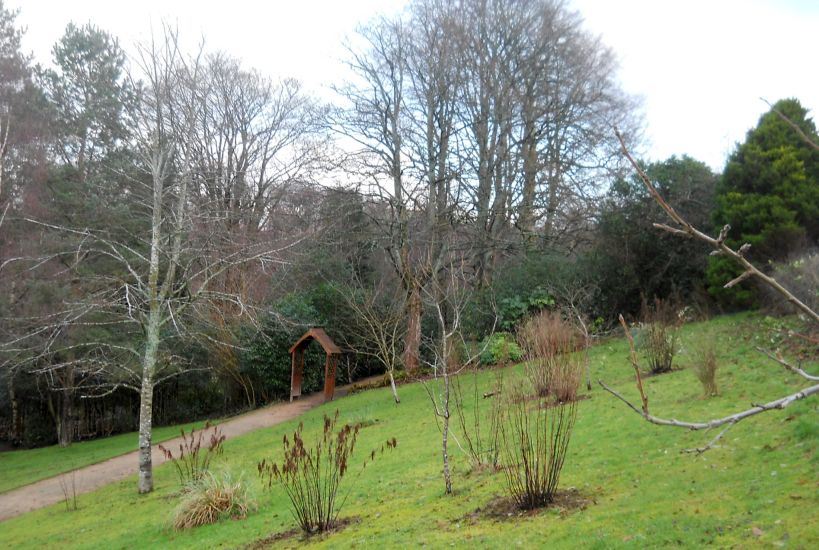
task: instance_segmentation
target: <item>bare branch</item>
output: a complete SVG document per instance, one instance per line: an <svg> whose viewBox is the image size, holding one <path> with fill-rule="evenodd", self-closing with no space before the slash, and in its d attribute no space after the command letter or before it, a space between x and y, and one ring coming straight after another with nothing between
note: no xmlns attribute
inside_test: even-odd
<svg viewBox="0 0 819 550"><path fill-rule="evenodd" d="M705 445L701 447L686 449L681 450L682 453L692 453L701 454L712 448L714 448L716 443L725 435L730 428L734 426L735 422L731 422L726 425L714 438Z"/></svg>
<svg viewBox="0 0 819 550"><path fill-rule="evenodd" d="M652 184L649 178L629 152L621 133L615 127L615 133L620 143L622 152L632 165L644 185L652 197L679 227L675 228L669 227L665 229L677 234L685 233L712 246L720 254L732 258L744 268L745 273L727 284L732 286L749 277L753 276L758 278L771 287L816 323L819 323L819 313L814 311L773 278L764 273L743 256L747 249L744 245L737 251L726 245L724 241L730 226L725 226L720 234L716 239L700 231L685 220L672 206L668 204Z"/></svg>
<svg viewBox="0 0 819 550"><path fill-rule="evenodd" d="M792 365L785 360L778 350L775 355L768 351L760 347L756 347L756 350L778 363L788 370L799 375L808 380L813 381L819 381L819 376L812 375L800 368Z"/></svg>
<svg viewBox="0 0 819 550"><path fill-rule="evenodd" d="M776 114L798 134L803 141L815 150L819 151L819 145L815 142L795 123L764 98L759 98L769 106L772 111Z"/></svg>
<svg viewBox="0 0 819 550"><path fill-rule="evenodd" d="M708 430L729 424L733 424L757 414L772 410L783 409L794 402L819 393L819 384L802 389L796 392L763 404L754 405L750 408L728 416L703 422L691 422L660 418L644 412L639 409L619 393L598 379L598 384L604 389L622 401L638 414L651 423L664 426L670 426L694 430Z"/></svg>
<svg viewBox="0 0 819 550"><path fill-rule="evenodd" d="M631 362L636 374L637 387L642 401L642 409L640 409L615 390L598 379L598 384L604 389L619 399L635 412L651 423L664 426L670 426L694 430L708 430L727 425L716 437L703 447L685 450L684 452L702 453L712 448L723 436L728 429L738 422L760 413L772 410L783 409L795 401L803 399L819 392L819 385L810 386L799 391L771 401L764 404L757 404L746 410L727 416L702 422L692 422L661 418L650 414L648 407L648 399L643 388L641 376L633 339L624 318L620 314L619 319L629 343ZM757 349L788 369L812 381L817 381L819 378L809 374L802 370L789 364L779 355L775 356L758 347Z"/></svg>

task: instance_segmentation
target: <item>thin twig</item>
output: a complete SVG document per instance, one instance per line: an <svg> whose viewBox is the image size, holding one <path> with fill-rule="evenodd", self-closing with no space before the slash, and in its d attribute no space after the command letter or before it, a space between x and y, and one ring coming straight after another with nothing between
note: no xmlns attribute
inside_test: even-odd
<svg viewBox="0 0 819 550"><path fill-rule="evenodd" d="M692 453L701 454L715 447L715 445L736 422L731 422L723 429L710 441L705 445L701 447L686 449L681 450L682 453Z"/></svg>

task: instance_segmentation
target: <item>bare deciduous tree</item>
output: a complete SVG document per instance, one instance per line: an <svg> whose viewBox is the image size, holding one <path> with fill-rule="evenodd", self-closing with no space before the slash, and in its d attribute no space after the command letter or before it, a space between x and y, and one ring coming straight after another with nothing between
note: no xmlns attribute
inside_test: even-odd
<svg viewBox="0 0 819 550"><path fill-rule="evenodd" d="M458 257L453 257L447 266L425 290L425 296L428 307L434 312L437 323L437 333L432 336L428 346L431 352L432 360L429 365L433 373L433 381L422 381L432 404L436 422L441 432L442 459L445 494L452 494L452 481L449 450L449 440L452 435L450 424L453 407L453 379L469 365L477 361L480 351L471 356L462 331L462 315L471 293L471 285L468 277L467 254Z"/></svg>
<svg viewBox="0 0 819 550"><path fill-rule="evenodd" d="M405 319L403 363L409 373L418 369L424 287L441 267L446 255L446 236L450 231L459 190L453 186L457 172L454 162L454 107L455 95L454 46L447 29L453 8L442 4L419 5L413 22L382 19L359 31L366 47L362 53L351 52L350 67L360 81L337 89L348 105L332 118L337 131L355 142L360 148L353 156L351 177L357 179L364 194L372 199L374 220L383 233L386 250L405 293Z"/></svg>
<svg viewBox="0 0 819 550"><path fill-rule="evenodd" d="M402 296L396 297L383 296L386 292L383 282L372 291L369 290L356 278L351 286L334 285L335 290L341 295L345 303L352 313L356 322L354 326L348 327L359 343L365 346L357 346L355 351L374 358L383 365L389 378L392 393L396 405L400 402L395 380L395 371L400 361L404 324ZM345 346L351 348L353 343L345 341Z"/></svg>
<svg viewBox="0 0 819 550"><path fill-rule="evenodd" d="M480 285L491 282L498 257L519 244L520 231L525 245L565 243L571 249L577 232L587 226L593 200L597 197L600 172L618 163L616 142L608 131L612 124L634 127L635 102L620 90L614 78L616 66L613 54L600 40L582 29L582 18L560 1L526 0L512 3L494 0L465 1L458 13L456 28L461 75L456 116L464 130L459 133L459 151L464 161L464 177L469 183L469 211L474 220L475 259L473 263Z"/></svg>
<svg viewBox="0 0 819 550"><path fill-rule="evenodd" d="M61 236L62 248L42 258L15 258L36 267L56 258L73 277L89 279L82 293L64 298L59 309L41 317L36 329L4 346L4 351L28 353L28 364L53 374L73 372L77 390L86 395L104 395L122 387L139 392L139 493L153 490L151 453L154 389L166 379L202 368L177 355L174 347L185 341L212 342L219 337L218 329L227 314L254 319L254 302L240 289L223 285L224 275L252 262L266 271L281 261L282 251L299 239L291 235L284 238L262 226L254 239L243 239L235 233L226 232L222 220L236 210L233 204L202 204L195 198L199 182L198 131L207 90L203 55L186 56L179 49L176 31L166 25L161 36L139 47L132 78L141 90L134 117L135 173L127 175L130 218L119 227L82 228L59 226L31 218L26 221ZM72 343L63 337L74 327L105 327L110 333L96 340L88 338ZM85 275L83 267L105 261L108 268Z"/></svg>

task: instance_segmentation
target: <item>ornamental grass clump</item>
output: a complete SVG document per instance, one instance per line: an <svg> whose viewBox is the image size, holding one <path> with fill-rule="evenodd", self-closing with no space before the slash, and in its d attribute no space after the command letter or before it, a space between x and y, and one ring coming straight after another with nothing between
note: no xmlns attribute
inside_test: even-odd
<svg viewBox="0 0 819 550"><path fill-rule="evenodd" d="M679 322L676 309L672 306L671 302L656 299L652 308L644 303L642 309L642 326L638 334L637 342L651 374L659 374L672 371L673 361L678 350L677 333Z"/></svg>
<svg viewBox="0 0 819 550"><path fill-rule="evenodd" d="M174 513L173 525L175 529L181 530L214 523L222 519L242 519L246 517L249 511L255 508L255 503L241 477L234 480L228 471L217 477L206 471L199 480L189 484L181 501Z"/></svg>
<svg viewBox="0 0 819 550"><path fill-rule="evenodd" d="M178 448L178 455L174 455L172 451L161 444L157 446L167 459L173 462L181 485L185 488L202 479L208 472L213 458L223 453L223 444L226 438L218 427L207 422L202 430L197 431L193 427L188 435L183 428L181 432L182 441Z"/></svg>
<svg viewBox="0 0 819 550"><path fill-rule="evenodd" d="M718 368L718 363L716 355L716 344L712 341L708 341L699 349L695 353L695 361L693 367L695 374L702 385L705 398L718 395L718 388L716 380L716 375Z"/></svg>
<svg viewBox="0 0 819 550"><path fill-rule="evenodd" d="M269 490L275 483L282 486L291 504L291 510L301 529L308 534L325 532L336 526L339 513L349 493L349 489L343 496L339 495L340 484L349 471L350 461L356 446L361 425L346 424L336 431L339 414L337 410L333 417L324 416L323 431L312 446L307 443L303 435L304 424L300 424L290 439L286 434L283 438L284 460L279 464L264 460L258 464L258 472ZM381 452L397 447L397 440L393 438L381 446ZM373 450L362 465L359 475L368 462L375 459L377 451Z"/></svg>

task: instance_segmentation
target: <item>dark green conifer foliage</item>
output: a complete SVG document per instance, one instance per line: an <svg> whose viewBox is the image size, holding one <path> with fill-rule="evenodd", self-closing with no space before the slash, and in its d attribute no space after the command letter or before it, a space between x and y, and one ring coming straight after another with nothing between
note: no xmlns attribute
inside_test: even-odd
<svg viewBox="0 0 819 550"><path fill-rule="evenodd" d="M729 159L719 186L715 219L717 226L728 224L732 226L727 243L736 248L747 242L752 245L749 255L754 261L763 263L774 260L782 260L807 247L814 246L819 238L819 152L808 144L777 112L781 113L800 128L812 140L819 142L815 125L797 99L785 99L778 102L761 117L757 126L747 133L745 142L739 145ZM709 291L725 305L745 307L753 304L754 294L750 286L739 285L730 289L722 288L725 283L739 274L738 268L725 258L712 258L708 272Z"/></svg>

